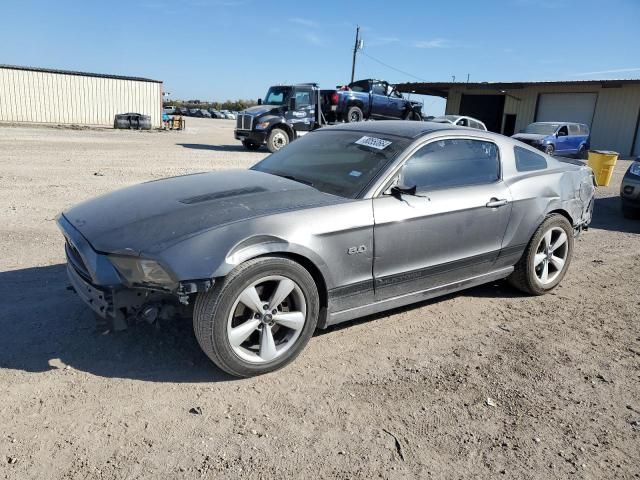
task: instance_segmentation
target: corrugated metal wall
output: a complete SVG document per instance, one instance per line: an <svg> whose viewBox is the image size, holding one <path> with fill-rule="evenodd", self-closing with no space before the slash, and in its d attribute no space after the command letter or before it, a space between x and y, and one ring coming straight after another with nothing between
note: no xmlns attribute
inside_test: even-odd
<svg viewBox="0 0 640 480"><path fill-rule="evenodd" d="M112 126L114 122L114 116L119 113L134 112L152 116L152 127L161 127L162 99L162 83L34 71L27 71L0 67L0 121Z"/></svg>
<svg viewBox="0 0 640 480"><path fill-rule="evenodd" d="M536 108L539 94L550 93L575 93L592 92L598 94L594 117L591 128L592 136L591 140L592 148L599 149L614 150L625 156L631 155L637 123L640 115L640 85L625 85L615 88L602 88L596 85L569 85L552 85L548 86L528 86L524 88L508 91L505 100L504 114L516 114L516 133L535 120ZM458 114L460 106L462 93L496 95L496 90L468 89L462 84L459 88L451 88L447 101L446 114Z"/></svg>

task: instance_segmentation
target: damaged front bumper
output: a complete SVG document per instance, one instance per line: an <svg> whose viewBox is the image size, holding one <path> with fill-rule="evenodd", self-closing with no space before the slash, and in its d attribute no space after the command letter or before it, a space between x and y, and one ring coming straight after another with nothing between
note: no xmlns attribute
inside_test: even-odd
<svg viewBox="0 0 640 480"><path fill-rule="evenodd" d="M86 305L113 330L123 330L131 321L142 320L152 323L159 318L169 318L181 315L188 315L190 310L189 299L198 292L208 290L214 282L207 280L178 282L174 291L167 291L152 287L138 286L132 287L126 284L106 254L96 252L79 231L72 226L62 214L57 221L66 241L65 250L67 261L67 274L72 288Z"/></svg>

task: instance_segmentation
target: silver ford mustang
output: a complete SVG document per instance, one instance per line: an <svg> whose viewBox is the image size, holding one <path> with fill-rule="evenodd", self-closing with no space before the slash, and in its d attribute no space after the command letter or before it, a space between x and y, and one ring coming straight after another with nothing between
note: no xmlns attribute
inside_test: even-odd
<svg viewBox="0 0 640 480"><path fill-rule="evenodd" d="M340 125L313 132L247 170L200 173L144 183L87 201L59 215L58 223L66 239L69 278L77 294L99 315L121 328L134 319L154 320L184 314L192 316L196 338L205 353L222 369L239 377L274 371L292 361L306 345L315 329L504 278L527 294L540 295L553 290L564 277L572 256L575 236L591 222L595 182L590 168L557 160L513 139L492 133L429 122L380 121Z"/></svg>

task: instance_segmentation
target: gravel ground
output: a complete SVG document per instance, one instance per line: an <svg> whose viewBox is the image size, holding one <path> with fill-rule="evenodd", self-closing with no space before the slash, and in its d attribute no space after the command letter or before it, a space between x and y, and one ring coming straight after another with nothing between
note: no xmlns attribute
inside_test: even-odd
<svg viewBox="0 0 640 480"><path fill-rule="evenodd" d="M1 126L0 131L0 287L0 478L23 479L258 478L583 478L587 479L638 478L640 470L640 274L640 221L623 220L619 210L618 188L628 161L620 161L610 188L599 188L593 227L577 241L573 263L561 286L547 297L526 297L500 282L317 333L301 356L285 370L257 378L236 381L217 370L199 350L188 321L159 326L137 326L125 332L104 335L96 329L91 313L67 287L62 240L53 220L58 212L84 199L145 180L203 170L248 167L266 154L244 151L232 137L233 121L188 119L186 132L141 132Z"/></svg>

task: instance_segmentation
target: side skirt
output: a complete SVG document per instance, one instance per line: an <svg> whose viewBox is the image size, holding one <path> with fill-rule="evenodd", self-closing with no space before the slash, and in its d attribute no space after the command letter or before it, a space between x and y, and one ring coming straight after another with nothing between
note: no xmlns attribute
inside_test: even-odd
<svg viewBox="0 0 640 480"><path fill-rule="evenodd" d="M336 324L357 318L408 305L469 288L481 285L490 282L505 278L513 272L515 267L511 266L481 275L444 285L416 292L406 294L386 299L373 303L341 311L330 313L327 320L327 326Z"/></svg>

